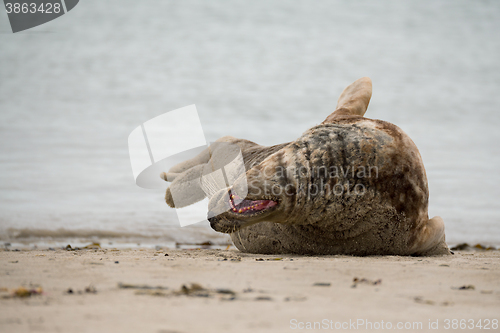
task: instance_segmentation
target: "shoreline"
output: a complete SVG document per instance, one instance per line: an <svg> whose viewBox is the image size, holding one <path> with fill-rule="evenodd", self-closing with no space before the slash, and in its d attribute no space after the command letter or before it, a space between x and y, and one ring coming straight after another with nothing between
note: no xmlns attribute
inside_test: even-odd
<svg viewBox="0 0 500 333"><path fill-rule="evenodd" d="M229 236L215 239L205 238L200 238L196 241L178 241L166 240L161 237L125 237L121 238L91 237L70 237L62 238L58 237L54 238L49 237L29 238L12 238L0 239L0 247L7 251L26 250L49 250L66 249L67 246L80 250L89 247L97 247L101 249L117 249L121 250L142 249L195 249L199 248L204 249L227 249L231 248L236 249ZM493 242L446 242L451 251L500 251L500 244Z"/></svg>
<svg viewBox="0 0 500 333"><path fill-rule="evenodd" d="M52 332L62 331L87 332L98 330L109 332L246 332L265 331L274 332L309 331L306 323L331 323L331 327L316 330L335 330L335 324L362 320L373 323L421 322L423 326L413 331L427 331L431 323L438 321L439 329L445 329L445 320L461 319L474 321L500 319L500 251L456 251L455 255L431 257L374 256L366 257L337 256L257 255L242 253L233 248L228 249L111 249L94 247L80 250L24 250L14 251L0 250L1 269L0 274L0 327L2 331L17 332L41 331ZM14 294L20 286L35 294L29 297L19 297ZM370 327L360 326L357 331L371 331Z"/></svg>

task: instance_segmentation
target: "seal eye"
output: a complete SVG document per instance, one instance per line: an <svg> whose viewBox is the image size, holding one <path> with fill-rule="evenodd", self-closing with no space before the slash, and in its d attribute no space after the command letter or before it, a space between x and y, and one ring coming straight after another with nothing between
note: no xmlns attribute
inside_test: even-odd
<svg viewBox="0 0 500 333"><path fill-rule="evenodd" d="M278 202L270 199L256 200L241 199L238 195L234 194L230 194L229 204L233 213L239 214L250 215L262 212L267 210L278 205Z"/></svg>

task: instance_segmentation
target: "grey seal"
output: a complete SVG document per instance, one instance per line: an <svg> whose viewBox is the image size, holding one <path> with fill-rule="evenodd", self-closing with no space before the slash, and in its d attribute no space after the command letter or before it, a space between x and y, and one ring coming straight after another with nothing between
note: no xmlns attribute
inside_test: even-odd
<svg viewBox="0 0 500 333"><path fill-rule="evenodd" d="M241 148L246 174L235 182L231 188L218 191L210 198L209 209L220 214L207 213L211 227L218 232L229 233L235 246L242 252L265 254L349 255L441 255L450 253L445 241L444 222L438 215L429 220L428 211L429 194L427 178L422 159L416 145L400 128L388 122L364 117L372 94L372 81L366 77L354 82L342 92L335 111L320 124L311 128L295 141L268 147L246 140L229 137L224 137L216 141L234 144ZM206 153L180 164L163 174L164 179L174 180L171 186L180 186L182 179L192 177L194 170L208 163L211 155ZM166 202L174 208L170 187L166 194ZM247 193L243 198L237 193ZM245 185L247 192L241 191Z"/></svg>

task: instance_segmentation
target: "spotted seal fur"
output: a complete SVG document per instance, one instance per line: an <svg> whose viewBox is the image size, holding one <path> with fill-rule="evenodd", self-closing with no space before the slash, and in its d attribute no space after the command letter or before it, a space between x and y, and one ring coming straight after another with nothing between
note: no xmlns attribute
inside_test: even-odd
<svg viewBox="0 0 500 333"><path fill-rule="evenodd" d="M217 141L234 143L241 148L246 170L246 180L243 176L229 189L221 190L212 197L208 209L225 213L216 215L209 212L210 225L214 230L230 234L234 245L242 252L267 254L354 255L441 255L450 253L445 241L443 220L438 216L428 219L428 185L424 166L416 145L399 127L387 122L363 117L370 101L372 89L371 79L365 77L354 82L342 92L335 111L320 124L311 128L295 141L269 147L262 146L250 141L225 136ZM168 173L184 176L208 161L209 157L199 157L174 167ZM247 182L248 194L242 199L238 194ZM174 206L169 187L165 200L170 206Z"/></svg>

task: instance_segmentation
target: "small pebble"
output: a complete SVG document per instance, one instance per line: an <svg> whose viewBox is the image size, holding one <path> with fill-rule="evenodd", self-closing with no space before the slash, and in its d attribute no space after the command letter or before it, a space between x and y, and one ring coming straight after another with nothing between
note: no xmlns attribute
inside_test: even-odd
<svg viewBox="0 0 500 333"><path fill-rule="evenodd" d="M465 285L458 288L460 290L473 290L476 288L472 285Z"/></svg>

